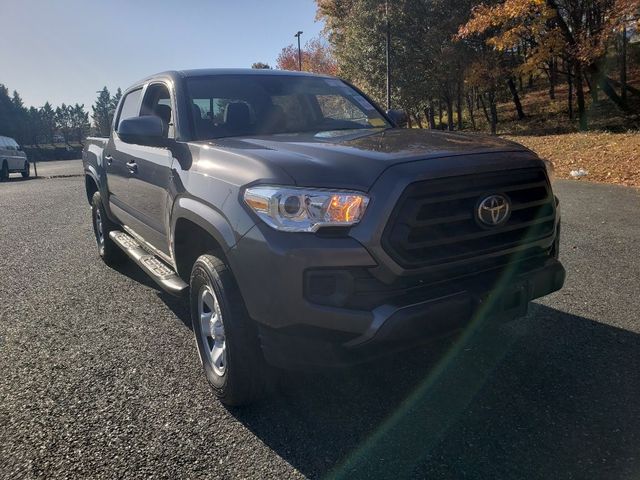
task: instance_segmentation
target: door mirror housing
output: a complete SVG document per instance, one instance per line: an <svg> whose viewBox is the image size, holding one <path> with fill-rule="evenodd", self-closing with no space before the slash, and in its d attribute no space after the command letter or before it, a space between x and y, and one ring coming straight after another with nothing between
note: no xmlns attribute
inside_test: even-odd
<svg viewBox="0 0 640 480"><path fill-rule="evenodd" d="M151 115L135 117L120 120L117 131L119 138L126 143L160 147L168 145L168 125L159 117Z"/></svg>
<svg viewBox="0 0 640 480"><path fill-rule="evenodd" d="M408 116L404 110L395 109L391 109L386 112L387 115L394 125L397 127L403 128L407 126L408 120Z"/></svg>

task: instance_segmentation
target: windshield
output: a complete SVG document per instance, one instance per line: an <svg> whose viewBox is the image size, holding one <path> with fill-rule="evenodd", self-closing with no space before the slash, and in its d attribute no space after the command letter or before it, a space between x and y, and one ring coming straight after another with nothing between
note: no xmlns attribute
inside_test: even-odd
<svg viewBox="0 0 640 480"><path fill-rule="evenodd" d="M275 75L271 76L253 75L225 75L206 77L195 77L187 79L187 90L192 110L194 135L197 140L203 140L237 136L377 128L385 128L391 126L374 105L350 86L338 79Z"/></svg>

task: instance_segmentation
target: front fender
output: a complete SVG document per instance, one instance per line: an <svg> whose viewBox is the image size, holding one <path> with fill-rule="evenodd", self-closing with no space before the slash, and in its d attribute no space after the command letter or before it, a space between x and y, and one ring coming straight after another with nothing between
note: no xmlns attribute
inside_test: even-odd
<svg viewBox="0 0 640 480"><path fill-rule="evenodd" d="M197 225L210 234L222 248L225 253L234 246L246 231L237 232L220 212L208 205L195 199L186 197L180 197L174 203L171 218L171 250L175 259L174 238L177 221L180 219L185 219L190 221ZM252 225L245 229L250 230Z"/></svg>

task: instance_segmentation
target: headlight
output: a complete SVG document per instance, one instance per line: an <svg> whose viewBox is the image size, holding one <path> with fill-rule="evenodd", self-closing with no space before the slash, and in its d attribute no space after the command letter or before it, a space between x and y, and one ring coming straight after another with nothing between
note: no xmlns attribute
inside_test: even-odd
<svg viewBox="0 0 640 480"><path fill-rule="evenodd" d="M274 229L293 232L314 232L324 226L350 226L358 223L361 219L370 200L364 193L345 191L333 191L273 186L255 186L247 189L244 194L244 201L262 220Z"/></svg>

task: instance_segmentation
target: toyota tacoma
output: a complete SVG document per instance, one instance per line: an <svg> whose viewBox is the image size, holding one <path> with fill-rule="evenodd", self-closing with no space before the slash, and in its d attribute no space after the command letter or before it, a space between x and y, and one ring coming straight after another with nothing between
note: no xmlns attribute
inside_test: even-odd
<svg viewBox="0 0 640 480"><path fill-rule="evenodd" d="M140 81L126 90L115 112L110 138L89 138L83 154L86 189L99 255L110 266L130 257L165 291L188 298L195 340L206 375L220 401L231 406L249 402L262 391L266 364L282 368L327 368L359 362L460 331L480 318L513 319L526 313L529 301L562 288L566 272L558 260L560 225L558 201L551 189L549 165L528 149L500 138L404 128L402 111L383 111L361 91L339 78L297 72L211 69L159 73Z"/></svg>

